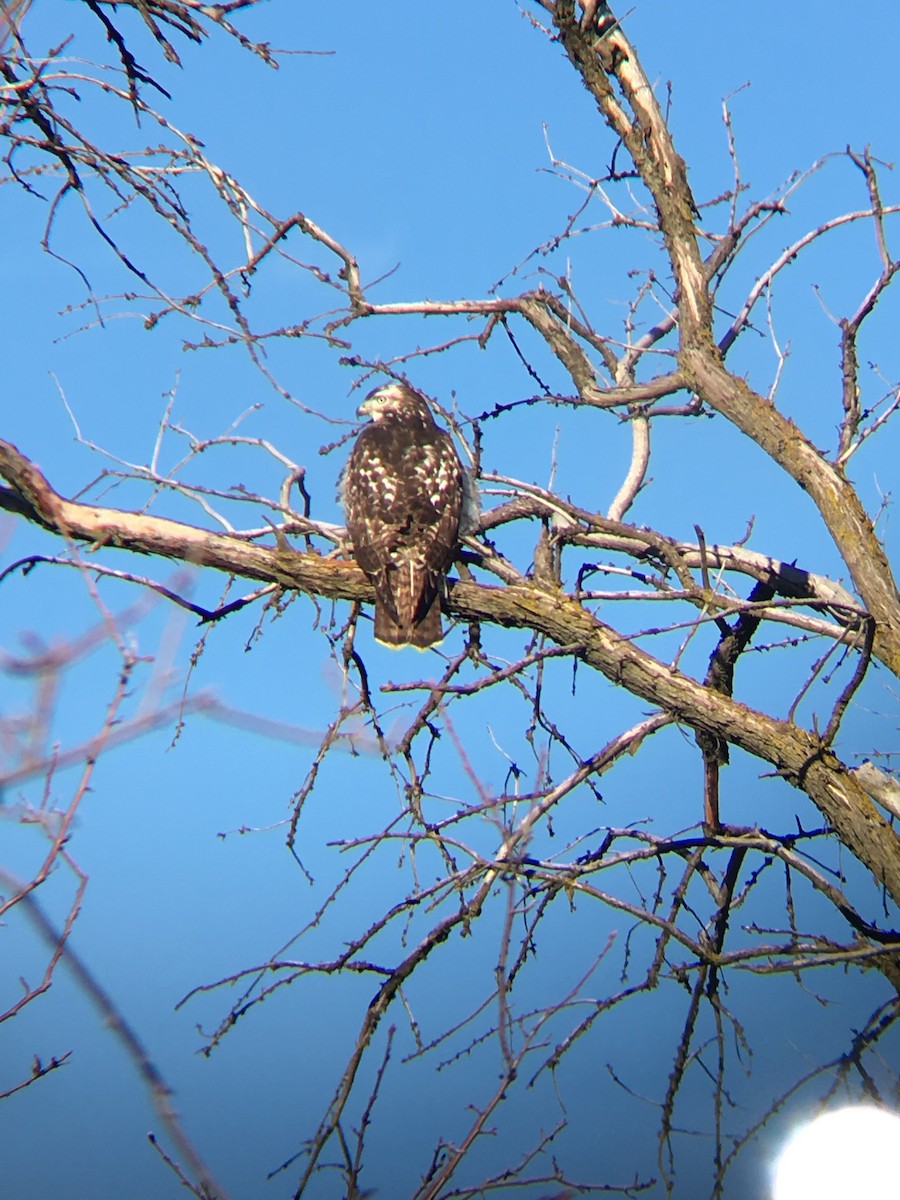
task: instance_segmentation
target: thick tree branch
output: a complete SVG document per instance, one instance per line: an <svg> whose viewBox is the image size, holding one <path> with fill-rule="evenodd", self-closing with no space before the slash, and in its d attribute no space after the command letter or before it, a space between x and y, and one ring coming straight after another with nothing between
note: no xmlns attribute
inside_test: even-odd
<svg viewBox="0 0 900 1200"><path fill-rule="evenodd" d="M558 0L553 9L553 20L566 51L606 121L621 138L653 198L676 281L676 300L681 320L696 329L710 326L711 308L704 265L698 247L695 221L696 207L688 182L685 162L676 151L662 111L635 52L619 25L599 37L576 18L574 0ZM613 79L620 89L622 100L615 94Z"/></svg>
<svg viewBox="0 0 900 1200"><path fill-rule="evenodd" d="M900 840L873 805L859 781L818 738L791 723L780 721L713 691L642 650L595 617L578 600L554 589L526 583L495 587L459 581L449 584L448 609L455 617L535 630L560 645L581 645L580 658L610 680L694 728L737 746L771 765L790 782L807 793L844 842L900 904ZM0 505L18 511L58 535L77 540L175 559L331 598L371 602L374 596L360 569L350 561L258 545L239 536L212 533L175 521L65 500L54 491L37 468L10 444L0 442L0 472L15 485L13 491L0 492Z"/></svg>
<svg viewBox="0 0 900 1200"><path fill-rule="evenodd" d="M451 589L451 610L465 616L536 629L560 644L584 643L581 658L613 682L670 713L687 724L722 738L773 765L788 781L804 790L832 825L840 838L900 902L900 841L892 827L882 819L857 779L816 737L791 723L779 721L713 691L636 647L569 598L533 587L490 588L458 582Z"/></svg>
<svg viewBox="0 0 900 1200"><path fill-rule="evenodd" d="M795 425L742 379L727 371L715 342L707 278L699 249L694 204L682 158L677 154L668 126L632 48L619 27L601 37L581 27L571 0L561 0L553 6L553 17L566 51L606 120L622 138L654 202L676 284L680 346L678 362L687 384L703 402L722 414L753 440L810 495L844 560L865 607L876 622L875 644L878 655L895 674L900 674L900 595L884 552L858 496L839 468L829 463ZM614 81L632 112L628 117L615 94Z"/></svg>
<svg viewBox="0 0 900 1200"><path fill-rule="evenodd" d="M795 425L741 379L726 370L709 335L696 334L679 355L682 370L702 399L729 419L773 458L811 496L849 571L865 607L876 622L875 645L879 658L896 674L900 674L900 597L885 553L854 488L841 473L821 455Z"/></svg>

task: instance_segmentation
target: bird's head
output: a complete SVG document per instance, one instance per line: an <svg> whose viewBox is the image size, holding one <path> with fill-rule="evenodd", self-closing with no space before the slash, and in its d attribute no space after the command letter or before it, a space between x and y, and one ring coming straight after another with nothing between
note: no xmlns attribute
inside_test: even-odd
<svg viewBox="0 0 900 1200"><path fill-rule="evenodd" d="M393 380L380 386L369 393L357 409L357 416L367 416L376 422L389 415L417 409L421 403L417 395L406 385Z"/></svg>

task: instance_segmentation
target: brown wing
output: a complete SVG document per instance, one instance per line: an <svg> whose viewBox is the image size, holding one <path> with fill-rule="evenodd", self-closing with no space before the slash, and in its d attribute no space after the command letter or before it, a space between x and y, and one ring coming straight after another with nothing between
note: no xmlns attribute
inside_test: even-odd
<svg viewBox="0 0 900 1200"><path fill-rule="evenodd" d="M462 471L450 437L434 425L409 428L399 423L381 421L364 427L350 456L344 479L344 499L349 532L357 560L377 591L375 637L389 645L409 644L424 647L441 639L439 592L442 576L452 561L457 543L462 495Z"/></svg>

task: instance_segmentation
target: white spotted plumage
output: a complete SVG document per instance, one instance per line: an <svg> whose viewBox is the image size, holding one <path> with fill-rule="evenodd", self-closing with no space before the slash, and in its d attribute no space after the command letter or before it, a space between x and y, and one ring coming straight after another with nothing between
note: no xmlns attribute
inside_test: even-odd
<svg viewBox="0 0 900 1200"><path fill-rule="evenodd" d="M464 503L472 492L448 433L436 426L424 397L404 383L391 382L371 392L357 412L372 419L360 432L341 478L341 493L355 557L376 590L375 638L390 646L412 645L423 649L441 640L440 595L444 576L456 552ZM466 520L471 522L470 503L466 504Z"/></svg>

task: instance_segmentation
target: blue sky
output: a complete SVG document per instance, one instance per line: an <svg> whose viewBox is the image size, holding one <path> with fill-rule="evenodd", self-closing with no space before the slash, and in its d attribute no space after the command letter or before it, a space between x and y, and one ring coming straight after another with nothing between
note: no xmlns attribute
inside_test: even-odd
<svg viewBox="0 0 900 1200"><path fill-rule="evenodd" d="M294 740L276 740L194 714L174 747L172 723L103 758L80 808L69 849L89 879L75 941L172 1083L189 1132L234 1197L292 1195L294 1176L264 1177L310 1134L336 1081L373 980L339 979L286 987L255 1009L209 1058L197 1052L232 1000L218 991L173 1009L189 989L264 960L303 927L348 863L333 843L382 828L398 810L397 789L374 754L331 756L300 824L297 849L312 885L285 849L286 820L342 686L302 596L254 637L258 607L216 626L190 680L191 694L294 727ZM237 19L250 35L291 50L274 72L219 37L183 53L183 70L160 65L145 35L132 31L137 54L174 96L160 108L273 213L303 211L353 250L380 301L483 296L518 263L506 294L567 271L598 325L620 331L634 272L662 265L651 239L610 228L572 239L551 258L531 253L564 228L583 193L550 164L547 152L590 177L606 170L613 144L563 57L511 2L328 6L274 0ZM244 414L241 432L276 444L307 468L315 517L340 520L333 489L345 453L318 451L351 428L360 373L312 338L271 341L266 365L303 408L277 395L239 347L183 352L196 330L171 318L144 330L150 302L120 298L134 287L67 198L54 229L54 246L84 269L104 303L98 324L73 269L40 252L47 205L9 185L3 188L5 392L0 429L70 495L112 464L84 441L128 462L147 463L172 389L174 419L200 439L219 436ZM701 204L732 184L721 103L729 95L743 179L753 199L777 192L792 174L849 145L891 163L898 157L895 4L815 5L724 6L639 4L626 26L659 90L671 82L671 123ZM59 972L48 995L2 1027L0 1090L28 1072L32 1054L74 1053L71 1063L4 1105L0 1127L0 1192L26 1200L64 1191L97 1199L176 1196L180 1190L143 1141L156 1119L130 1067L73 984ZM751 548L840 576L840 567L805 498L721 420L657 422L652 483L630 516L679 537L735 542L755 517ZM643 1096L658 1103L684 1011L684 998L667 989L617 1010L558 1075L572 1123L559 1140L576 1176L621 1181L656 1172L656 1147ZM821 444L829 444L839 417L838 330L832 317L854 310L878 269L871 229L850 228L807 254L783 277L772 304L773 329L790 351L777 401ZM857 976L814 981L822 1004L788 981L741 979L734 1000L756 1051L752 1076L735 1080L736 1126L745 1126L820 1055L837 1053L883 995L878 980ZM628 433L612 414L531 408L485 427L485 468L546 485L558 426L558 487L585 507L604 509L629 463ZM369 1180L385 1196L422 1174L434 1138L460 1136L467 1102L493 1085L492 1060L437 1073L426 1057L386 1083ZM697 820L699 768L693 740L672 729L603 782L605 806L581 794L558 816L557 838L654 816L673 829ZM12 652L72 638L100 619L79 573L47 566L0 589L4 648ZM467 415L530 395L533 385L507 341L496 335L484 352L471 343L411 363L414 382ZM739 263L720 300L735 305L785 245L832 214L866 205L862 175L840 158L827 162ZM527 984L536 1002L617 934L616 953L598 966L594 991L614 990L627 919L584 907L547 922ZM410 995L428 1038L456 1019L490 976L502 923L500 908L469 940L450 944ZM180 695L198 633L191 618L158 601L127 623L142 655L127 711ZM502 788L510 755L534 778L523 736L526 710L489 694L458 719L470 760L488 788ZM554 673L554 705L583 754L641 717L643 707L615 689ZM51 736L65 748L96 730L119 673L119 656L101 646L65 676ZM385 854L296 956L326 955L409 885L410 864ZM260 328L278 328L335 303L307 272L280 261L259 272L247 307ZM789 827L795 810L812 823L812 807L739 753L726 775L731 819ZM277 494L282 467L258 448L216 447L191 463L185 481ZM849 755L896 749L896 693L876 670L847 719L841 748ZM106 50L81 5L37 2L25 26L30 49L41 54L72 27L71 59L97 60ZM353 330L355 351L383 359L481 326L373 318ZM814 654L748 657L742 698L783 713ZM140 212L126 212L115 226L174 289L198 276L196 264ZM867 398L899 376L895 305L885 300L861 349ZM893 488L898 438L890 427L854 458L852 473L871 512ZM83 125L122 148L154 138L85 86L77 110ZM187 183L203 238L226 258L237 256L235 237L199 181ZM24 876L43 853L38 831L4 820L1 865ZM521 1129L555 1111L549 1085L516 1099L497 1139L516 1149ZM445 812L473 795L458 754L446 738L434 752ZM431 676L439 665L414 655L390 657L365 643L374 683ZM46 956L32 933L14 918L3 961L33 981ZM766 391L777 367L767 337L747 335L733 363ZM735 1169L733 1196L758 1196L778 1128ZM0 516L4 561L56 546L33 530ZM144 500L144 487L107 482L90 493L100 503L124 507ZM40 895L57 920L67 912L73 882L59 871ZM29 684L6 676L3 707L7 715L31 710ZM707 1156L688 1149L679 1185L700 1195ZM169 495L152 511L208 524L197 505ZM102 593L114 612L141 601L135 587L111 584ZM39 779L6 793L7 813L40 799ZM225 582L194 572L194 598L212 606ZM73 769L54 777L51 803L67 805L78 778ZM491 630L491 654L518 656L522 637ZM784 899L774 884L752 919L775 920ZM524 333L521 343L556 387L564 382ZM324 261L316 247L295 235L290 250L306 263ZM170 431L160 461L177 463L186 443ZM173 565L114 563L172 580ZM260 513L230 504L236 524L261 524ZM890 551L897 542L890 509L879 527ZM803 919L822 919L809 897L796 898ZM510 541L526 564L532 532ZM310 1194L340 1195L333 1175ZM898 197L893 175L884 171L884 200ZM611 1062L633 1095L610 1083ZM709 1097L695 1084L698 1121ZM469 834L491 844L489 823ZM598 206L580 224L603 220Z"/></svg>

